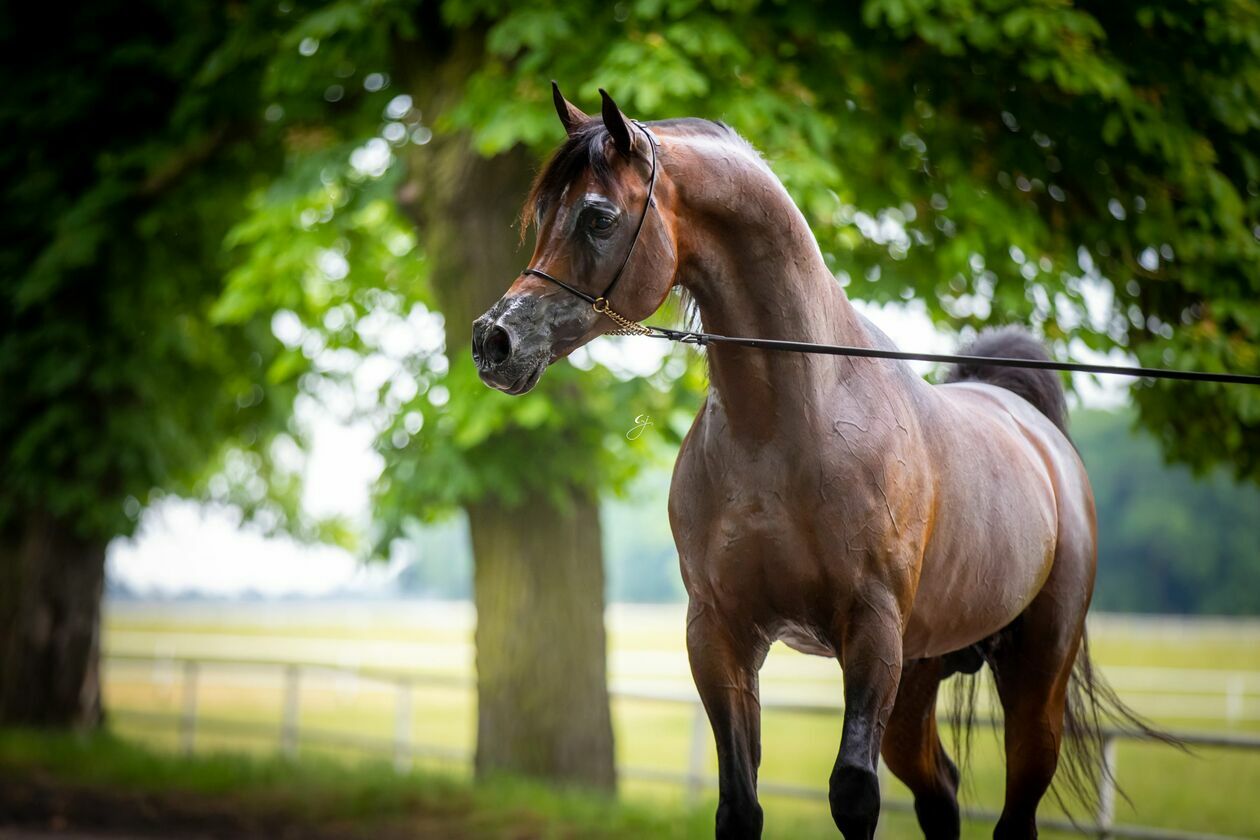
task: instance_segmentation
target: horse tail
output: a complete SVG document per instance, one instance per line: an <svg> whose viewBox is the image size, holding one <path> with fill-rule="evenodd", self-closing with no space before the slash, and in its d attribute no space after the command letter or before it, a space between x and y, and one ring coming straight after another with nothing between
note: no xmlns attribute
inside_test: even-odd
<svg viewBox="0 0 1260 840"><path fill-rule="evenodd" d="M1069 678L1065 701L1063 734L1058 766L1050 792L1071 822L1079 827L1077 816L1083 810L1088 817L1098 813L1103 780L1108 780L1114 791L1128 802L1128 796L1115 779L1113 759L1107 755L1109 738L1118 735L1154 740L1190 753L1186 744L1174 735L1161 730L1122 701L1115 690L1097 669L1090 654L1088 632L1083 630L1080 646ZM972 737L976 729L981 680L979 667L954 672L950 687L952 696L946 717L953 739L958 767L970 765ZM1002 644L1001 638L1008 628L974 648L980 658L993 669L993 646ZM995 682L987 680L991 708L1000 708ZM996 717L990 720L995 733L1001 723ZM963 786L969 786L971 777L963 775Z"/></svg>
<svg viewBox="0 0 1260 840"><path fill-rule="evenodd" d="M1050 370L989 366L977 363L963 363L950 368L945 382L980 381L1007 389L1023 398L1044 414L1066 435L1067 431L1067 415L1064 391L1059 375ZM984 330L971 344L961 351L964 355L987 357L1002 357L1042 361L1051 361L1043 344L1023 328L1014 326Z"/></svg>
<svg viewBox="0 0 1260 840"><path fill-rule="evenodd" d="M1107 743L1111 732L1158 741L1188 752L1185 743L1172 734L1160 730L1122 701L1115 690L1096 668L1090 655L1088 633L1084 631L1068 685L1065 708L1064 735L1060 766L1061 772L1056 775L1053 792L1065 812L1072 818L1071 800L1084 804L1093 813L1097 813L1099 792L1105 778L1124 799L1129 800L1123 789L1116 782L1112 762L1107 755Z"/></svg>

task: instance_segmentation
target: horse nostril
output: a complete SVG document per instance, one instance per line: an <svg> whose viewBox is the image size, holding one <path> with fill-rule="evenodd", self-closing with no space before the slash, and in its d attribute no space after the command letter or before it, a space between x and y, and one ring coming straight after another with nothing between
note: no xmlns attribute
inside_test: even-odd
<svg viewBox="0 0 1260 840"><path fill-rule="evenodd" d="M512 342L509 334L503 327L496 325L490 328L485 335L483 342L483 349L484 357L489 364L496 365L500 364L510 357L512 350Z"/></svg>

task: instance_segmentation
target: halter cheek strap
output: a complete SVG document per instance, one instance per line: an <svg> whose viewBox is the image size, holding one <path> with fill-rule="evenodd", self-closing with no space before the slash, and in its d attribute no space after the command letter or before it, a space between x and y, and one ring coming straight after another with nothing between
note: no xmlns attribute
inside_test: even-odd
<svg viewBox="0 0 1260 840"><path fill-rule="evenodd" d="M572 285L540 269L528 267L523 270L523 274L538 276L555 284L591 304L594 311L606 316L618 326L611 333L615 335L648 335L652 332L646 327L623 316L610 307L609 298L622 276L638 242L648 214L654 203L654 190L657 174L657 148L659 141L647 127L636 120L632 124L648 139L651 156L651 166L646 199L629 247L612 279L602 293L595 296Z"/></svg>

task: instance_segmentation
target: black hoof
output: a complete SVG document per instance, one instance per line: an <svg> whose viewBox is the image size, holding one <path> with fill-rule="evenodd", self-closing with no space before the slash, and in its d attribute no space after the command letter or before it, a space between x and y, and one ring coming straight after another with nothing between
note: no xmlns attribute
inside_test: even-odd
<svg viewBox="0 0 1260 840"><path fill-rule="evenodd" d="M927 840L957 840L960 836L960 814L957 802L952 797L940 796L921 796L915 798L914 809L920 826Z"/></svg>
<svg viewBox="0 0 1260 840"><path fill-rule="evenodd" d="M761 837L763 822L763 810L757 803L738 805L720 800L716 816L716 830L715 835L718 840L754 840Z"/></svg>
<svg viewBox="0 0 1260 840"><path fill-rule="evenodd" d="M834 821L846 840L869 840L873 838L880 810L880 795L877 775L872 770L851 766L839 766L833 772L830 782L829 798Z"/></svg>
<svg viewBox="0 0 1260 840"><path fill-rule="evenodd" d="M1012 818L1004 814L999 820L995 828L994 835L995 840L1036 840L1038 834L1035 817L1027 818Z"/></svg>

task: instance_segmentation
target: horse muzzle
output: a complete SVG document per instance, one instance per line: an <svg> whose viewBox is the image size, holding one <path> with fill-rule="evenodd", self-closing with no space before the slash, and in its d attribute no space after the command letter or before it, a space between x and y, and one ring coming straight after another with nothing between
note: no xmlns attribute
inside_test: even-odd
<svg viewBox="0 0 1260 840"><path fill-rule="evenodd" d="M472 353L479 376L486 385L512 395L525 394L537 384L550 359L550 355L547 344L536 337L523 335L503 318L493 318L493 310L474 321L472 333Z"/></svg>

